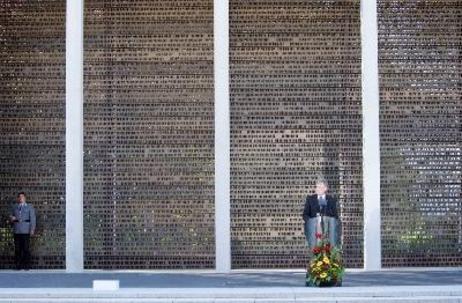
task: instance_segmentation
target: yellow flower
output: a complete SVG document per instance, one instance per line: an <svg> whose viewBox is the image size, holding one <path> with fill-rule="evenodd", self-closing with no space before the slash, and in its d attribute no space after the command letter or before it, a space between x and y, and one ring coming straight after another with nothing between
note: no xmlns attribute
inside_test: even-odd
<svg viewBox="0 0 462 303"><path fill-rule="evenodd" d="M323 265L323 262L322 261L318 261L316 264L318 267Z"/></svg>
<svg viewBox="0 0 462 303"><path fill-rule="evenodd" d="M327 277L327 273L326 272L322 272L324 273L321 273L320 277L322 278L326 278Z"/></svg>
<svg viewBox="0 0 462 303"><path fill-rule="evenodd" d="M326 256L325 258L324 256L323 261L325 264L329 264L330 262L330 261Z"/></svg>

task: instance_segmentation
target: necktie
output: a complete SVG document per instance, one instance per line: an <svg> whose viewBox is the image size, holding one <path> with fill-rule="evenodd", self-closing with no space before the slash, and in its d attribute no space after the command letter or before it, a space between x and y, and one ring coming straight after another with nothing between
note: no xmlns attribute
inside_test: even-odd
<svg viewBox="0 0 462 303"><path fill-rule="evenodd" d="M327 206L327 202L324 196L325 195L321 195L320 197L319 195L319 200L320 210L323 215L324 213L325 207Z"/></svg>

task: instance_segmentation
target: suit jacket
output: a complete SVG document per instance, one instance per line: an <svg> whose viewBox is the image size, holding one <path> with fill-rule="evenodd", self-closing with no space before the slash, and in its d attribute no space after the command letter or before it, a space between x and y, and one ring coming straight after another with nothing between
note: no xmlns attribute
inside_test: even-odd
<svg viewBox="0 0 462 303"><path fill-rule="evenodd" d="M309 195L306 197L304 210L303 215L303 220L306 222L310 218L316 217L318 213L321 213L319 202L316 194L312 195ZM324 215L336 218L338 218L337 201L335 197L326 194L326 198L327 204L323 212Z"/></svg>
<svg viewBox="0 0 462 303"><path fill-rule="evenodd" d="M35 231L36 225L36 217L35 210L31 204L26 203L21 208L21 204L15 203L16 204L12 207L10 215L16 217L17 221L13 223L13 230L15 234L29 234L33 231Z"/></svg>

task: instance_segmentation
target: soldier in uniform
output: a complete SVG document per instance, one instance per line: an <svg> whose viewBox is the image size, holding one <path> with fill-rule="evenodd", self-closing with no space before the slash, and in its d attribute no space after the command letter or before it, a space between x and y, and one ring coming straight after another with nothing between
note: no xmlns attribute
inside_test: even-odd
<svg viewBox="0 0 462 303"><path fill-rule="evenodd" d="M30 252L29 250L30 236L34 235L36 224L36 217L35 210L32 205L26 202L26 196L24 192L22 192L17 195L17 203L12 207L9 219L12 225L14 234L15 254L15 261L17 270L23 269L28 270L30 267Z"/></svg>

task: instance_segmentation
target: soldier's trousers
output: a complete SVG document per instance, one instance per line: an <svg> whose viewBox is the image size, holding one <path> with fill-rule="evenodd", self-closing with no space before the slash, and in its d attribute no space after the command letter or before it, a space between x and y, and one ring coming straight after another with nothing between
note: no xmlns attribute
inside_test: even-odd
<svg viewBox="0 0 462 303"><path fill-rule="evenodd" d="M16 268L19 269L29 269L30 267L30 253L29 249L30 239L30 235L28 234L14 234L15 254L15 260Z"/></svg>

